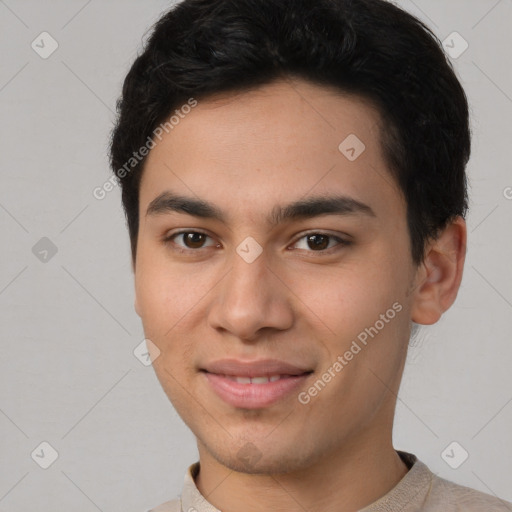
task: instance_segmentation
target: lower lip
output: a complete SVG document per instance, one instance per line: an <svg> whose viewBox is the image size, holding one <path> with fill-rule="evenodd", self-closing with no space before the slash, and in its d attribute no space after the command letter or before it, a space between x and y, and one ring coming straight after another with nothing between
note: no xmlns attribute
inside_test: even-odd
<svg viewBox="0 0 512 512"><path fill-rule="evenodd" d="M280 379L276 381L259 384L245 384L239 383L224 376L203 371L205 376L213 390L219 397L232 406L247 409L256 409L270 406L288 395L301 386L310 374L305 374L297 376L291 376Z"/></svg>

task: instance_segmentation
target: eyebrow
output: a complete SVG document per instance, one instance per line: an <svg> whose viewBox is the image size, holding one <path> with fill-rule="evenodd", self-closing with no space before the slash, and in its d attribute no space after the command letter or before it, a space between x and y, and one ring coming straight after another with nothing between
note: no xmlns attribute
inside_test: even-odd
<svg viewBox="0 0 512 512"><path fill-rule="evenodd" d="M375 213L370 206L348 196L342 195L324 195L310 197L293 202L283 206L275 205L267 219L267 223L271 225L277 225L286 221L312 218L323 215L362 215L370 217L376 217ZM146 216L154 216L174 212L183 213L201 218L217 220L226 224L227 216L218 206L203 200L175 194L169 191L164 191L150 202L146 212Z"/></svg>

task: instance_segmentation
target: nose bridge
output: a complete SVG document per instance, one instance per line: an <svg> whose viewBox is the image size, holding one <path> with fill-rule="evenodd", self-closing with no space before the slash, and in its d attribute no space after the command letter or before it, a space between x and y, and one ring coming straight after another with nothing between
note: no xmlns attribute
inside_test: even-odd
<svg viewBox="0 0 512 512"><path fill-rule="evenodd" d="M247 260L237 252L238 253L233 255L231 270L224 285L223 293L225 302L235 314L238 310L238 314L247 316L252 312L261 311L269 301L272 289L270 291L271 283L269 277L270 270L267 267L268 263L266 255L262 253L258 257L253 260Z"/></svg>
<svg viewBox="0 0 512 512"><path fill-rule="evenodd" d="M225 329L237 337L248 339L253 338L260 329L265 328L285 329L290 325L292 317L284 287L280 286L279 281L269 267L268 259L262 250L256 257L250 240L247 244L243 243L238 247L231 260L231 269L223 280L210 313L210 323L213 327Z"/></svg>

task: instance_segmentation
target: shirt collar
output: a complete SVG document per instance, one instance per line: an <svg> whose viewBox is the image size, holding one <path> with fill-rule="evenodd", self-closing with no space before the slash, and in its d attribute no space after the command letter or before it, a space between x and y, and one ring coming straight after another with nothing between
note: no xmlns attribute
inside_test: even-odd
<svg viewBox="0 0 512 512"><path fill-rule="evenodd" d="M181 496L181 511L184 512L221 512L208 502L198 490L194 480L198 473L200 466L200 462L195 462L194 464L190 465L185 475L183 488Z"/></svg>
<svg viewBox="0 0 512 512"><path fill-rule="evenodd" d="M418 503L422 503L430 490L433 473L413 454L401 451L396 451L409 469L405 476L400 480L396 486L385 495L359 512L389 512L403 510L407 510L406 506ZM190 465L185 475L181 498L181 512L221 512L202 496L195 483L195 478L199 472L200 466L199 461Z"/></svg>

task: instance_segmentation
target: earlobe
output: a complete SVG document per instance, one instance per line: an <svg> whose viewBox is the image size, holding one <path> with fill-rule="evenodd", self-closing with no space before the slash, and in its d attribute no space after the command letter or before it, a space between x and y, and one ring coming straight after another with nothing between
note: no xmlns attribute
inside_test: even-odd
<svg viewBox="0 0 512 512"><path fill-rule="evenodd" d="M427 245L424 262L417 269L411 312L411 320L419 324L429 325L437 322L445 311L452 305L456 298L461 283L465 258L467 230L465 220L461 217L457 217L454 221L450 222L437 238Z"/></svg>

